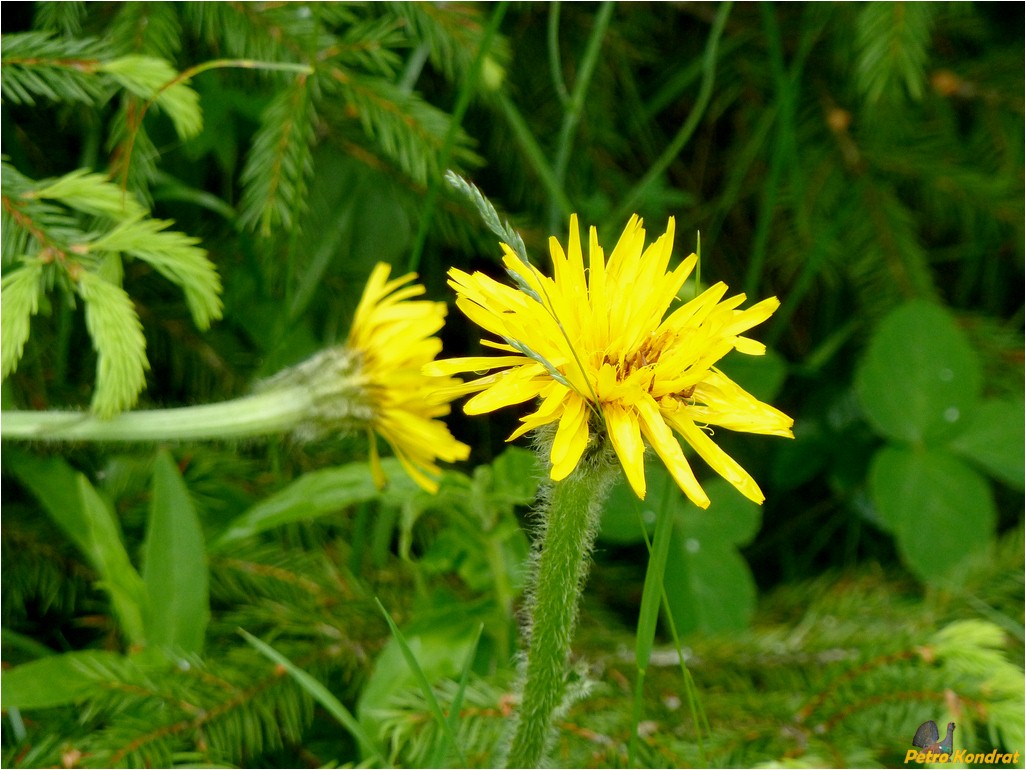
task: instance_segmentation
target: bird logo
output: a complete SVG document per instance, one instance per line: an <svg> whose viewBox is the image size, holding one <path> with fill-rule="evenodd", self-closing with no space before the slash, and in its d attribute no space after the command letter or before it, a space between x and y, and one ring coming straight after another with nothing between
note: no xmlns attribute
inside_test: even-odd
<svg viewBox="0 0 1026 770"><path fill-rule="evenodd" d="M952 755L953 747L953 733L956 726L954 722L949 722L947 726L947 733L943 741L939 741L939 732L936 724L932 719L919 726L912 741L913 745L921 748L926 753L945 754Z"/></svg>

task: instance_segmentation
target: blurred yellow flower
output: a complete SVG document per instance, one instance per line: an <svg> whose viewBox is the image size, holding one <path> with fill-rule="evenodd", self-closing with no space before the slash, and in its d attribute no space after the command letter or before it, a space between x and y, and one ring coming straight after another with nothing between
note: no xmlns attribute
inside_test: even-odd
<svg viewBox="0 0 1026 770"><path fill-rule="evenodd" d="M728 287L720 282L667 314L698 259L694 253L669 272L675 221L671 218L666 232L646 248L642 220L633 215L607 262L593 227L590 231L588 265L585 269L577 217L572 216L567 251L554 237L549 239L555 278L549 278L521 260L507 244L502 244L506 269L519 288L503 285L483 274L451 269L449 283L457 291L457 306L470 319L504 341L482 343L505 354L431 362L424 372L437 376L497 370L470 382L448 387L447 398L477 392L464 406L466 414L479 414L540 397L538 409L524 417L509 441L537 428L558 422L551 444L551 478L558 482L574 470L595 431L606 434L636 495L645 498L644 442L654 449L687 497L703 508L710 505L674 434L674 430L716 471L750 499L761 503L765 497L751 476L712 440L709 426L790 437L793 419L749 394L713 366L732 349L750 355L764 354L765 346L741 334L767 319L780 304L772 297L741 311L744 294L723 299Z"/></svg>
<svg viewBox="0 0 1026 770"><path fill-rule="evenodd" d="M383 486L385 481L376 446L375 432L384 438L411 477L427 491L437 491L440 472L437 461L454 462L468 458L470 448L454 438L440 418L448 414L453 396L444 394L461 384L458 380L428 376L421 371L441 350L442 344L436 333L443 327L446 310L445 302L406 301L425 292L422 286L410 283L417 277L412 273L389 280L390 266L379 262L373 270L357 308L345 348L358 359L358 382L370 411L367 430L371 448L371 462L376 484Z"/></svg>

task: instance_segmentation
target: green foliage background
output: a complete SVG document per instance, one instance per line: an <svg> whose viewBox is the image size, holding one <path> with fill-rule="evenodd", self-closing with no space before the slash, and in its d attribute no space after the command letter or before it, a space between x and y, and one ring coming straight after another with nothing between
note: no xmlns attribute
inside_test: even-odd
<svg viewBox="0 0 1026 770"><path fill-rule="evenodd" d="M796 418L795 441L717 435L762 485L768 500L760 510L706 476L713 507L696 513L649 467L652 490L644 504L617 492L607 507L578 640L578 699L562 722L554 761L561 766L899 766L919 723L957 721L956 746L1023 752L1023 31L1021 15L1002 4L553 4L9 3L2 38L3 409L91 409L97 413L221 401L344 337L364 281L377 260L417 271L432 298L450 299L444 274L451 265L499 274L499 249L472 204L443 181L448 168L475 182L516 228L536 263L545 264L549 234L563 238L572 211L608 245L635 211L654 232L676 216L679 258L702 243L702 276L783 304L757 334L772 350L763 360L723 363L744 386ZM370 482L363 440L345 437L299 446L276 440L229 445L3 447L3 766L491 766L503 739L537 472L529 452L504 447L517 414L472 421L455 412L449 425L473 450L471 461L447 473L438 497L427 496L390 465L391 487L379 494ZM661 628L654 651L635 643L651 530L658 520L671 527ZM447 355L475 352L478 334L454 310L444 333Z"/></svg>

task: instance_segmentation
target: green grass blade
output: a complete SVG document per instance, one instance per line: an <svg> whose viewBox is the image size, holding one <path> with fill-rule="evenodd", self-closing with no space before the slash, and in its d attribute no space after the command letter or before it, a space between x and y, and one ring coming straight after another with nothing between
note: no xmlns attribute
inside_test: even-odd
<svg viewBox="0 0 1026 770"><path fill-rule="evenodd" d="M384 606L379 599L375 599L384 616L399 647L403 656L419 684L429 707L436 720L451 744L456 750L462 766L467 766L466 759L461 748L456 740L455 735L439 704L432 687L402 633ZM443 743L442 751L446 748Z"/></svg>
<svg viewBox="0 0 1026 770"><path fill-rule="evenodd" d="M462 704L480 639L483 629L483 622L478 628L465 660L458 687L450 707L450 712L446 720L449 726L449 734L456 735ZM432 756L428 767L441 767L445 757L446 745L441 742Z"/></svg>
<svg viewBox="0 0 1026 770"><path fill-rule="evenodd" d="M283 667L309 695L328 711L360 744L368 759L378 766L384 766L386 760L376 743L365 733L352 713L322 684L312 676L294 664L287 658L272 647L239 627L238 632L250 644L262 654Z"/></svg>
<svg viewBox="0 0 1026 770"><path fill-rule="evenodd" d="M660 598L663 592L663 580L673 527L674 509L663 500L657 511L657 520L650 551L636 633L636 653L637 681L634 695L632 732L628 750L628 767L634 765L638 736L637 727L641 720L643 685L651 655L658 616Z"/></svg>

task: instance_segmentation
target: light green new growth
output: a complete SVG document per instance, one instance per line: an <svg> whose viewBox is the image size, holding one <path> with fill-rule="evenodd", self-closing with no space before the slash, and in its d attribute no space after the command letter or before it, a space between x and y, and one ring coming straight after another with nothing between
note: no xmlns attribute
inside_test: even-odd
<svg viewBox="0 0 1026 770"><path fill-rule="evenodd" d="M175 82L178 72L163 59L150 56L129 55L102 64L97 71L108 73L121 86L140 98L153 101L167 112L179 137L184 140L197 136L202 130L203 124L198 94L182 82Z"/></svg>
<svg viewBox="0 0 1026 770"><path fill-rule="evenodd" d="M30 333L30 319L38 310L40 298L55 285L72 290L84 303L86 326L98 356L92 411L105 418L132 407L145 384L145 372L149 369L142 327L131 298L122 286L124 257L142 260L182 289L196 326L203 331L222 315L220 276L195 238L168 229L173 222L148 218L145 208L131 195L102 175L81 168L57 178L38 182L23 176L5 161L3 165L5 201L4 212L4 260L22 264L4 276L2 287L2 371L4 379L16 369Z"/></svg>
<svg viewBox="0 0 1026 770"><path fill-rule="evenodd" d="M98 355L96 384L91 409L101 417L109 417L130 407L145 384L145 372L149 367L145 352L145 341L140 323L128 294L121 288L88 271L83 271L78 275L77 289L85 304L85 316L86 326Z"/></svg>

